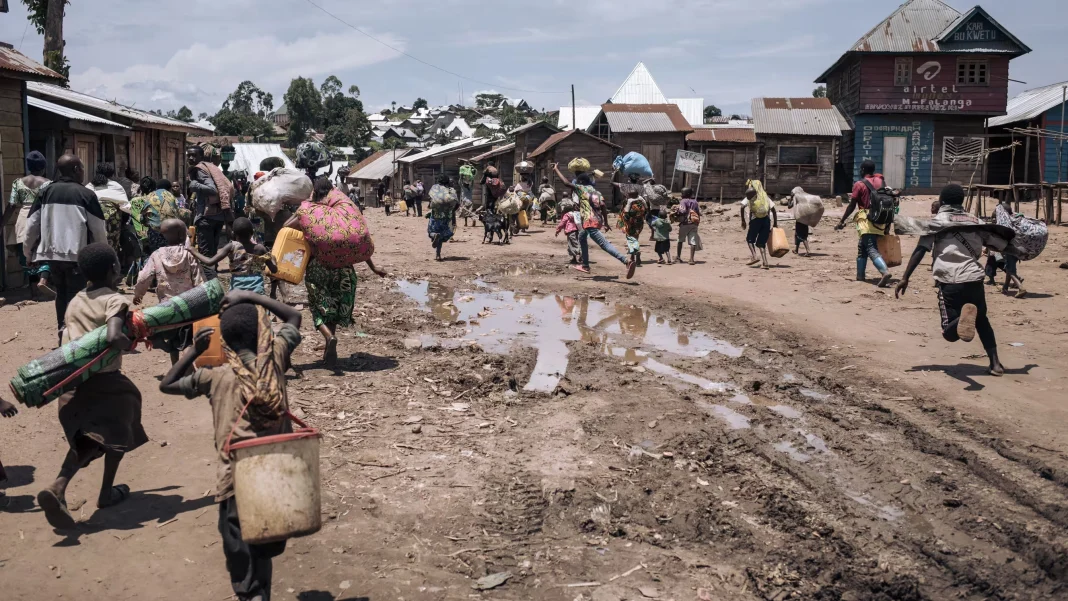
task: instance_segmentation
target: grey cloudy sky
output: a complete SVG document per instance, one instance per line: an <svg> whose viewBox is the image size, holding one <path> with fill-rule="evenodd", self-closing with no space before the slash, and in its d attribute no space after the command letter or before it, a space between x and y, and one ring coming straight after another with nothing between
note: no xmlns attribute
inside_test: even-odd
<svg viewBox="0 0 1068 601"><path fill-rule="evenodd" d="M183 105L212 114L241 80L249 79L274 94L277 106L292 77L310 76L318 83L331 74L360 87L366 107L374 109L423 97L435 105L457 101L461 84L468 103L475 91L494 90L549 110L570 103L569 86L575 84L578 104L598 104L609 98L637 62L644 61L668 97L701 97L728 112L749 113L750 98L764 96L808 96L814 79L864 33L898 7L900 0L501 0L495 3L472 0L311 0L342 19L423 60L478 81L465 80L416 62L354 31L302 0L71 0L65 25L73 88L142 108L175 109ZM982 6L1035 52L1012 62L1011 77L1028 84L1011 83L1010 93L1068 79L1068 42L1062 32L1068 13L1067 0L990 0ZM9 42L39 61L43 39L27 23L21 0L10 0L11 13L0 16L0 41ZM948 0L960 12L974 5L973 1Z"/></svg>

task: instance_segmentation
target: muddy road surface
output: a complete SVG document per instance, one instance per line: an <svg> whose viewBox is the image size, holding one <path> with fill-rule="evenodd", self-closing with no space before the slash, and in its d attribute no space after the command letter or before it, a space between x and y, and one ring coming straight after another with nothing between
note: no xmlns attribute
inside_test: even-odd
<svg viewBox="0 0 1068 601"><path fill-rule="evenodd" d="M340 368L327 371L319 360L322 344L307 318L289 382L293 411L322 430L323 530L292 542L275 564L273 598L312 601L368 599L731 600L1068 599L1068 465L1062 448L1035 442L1042 436L967 408L970 394L867 358L854 350L851 316L820 332L799 324L778 298L738 301L711 265L680 275L650 264L631 282L601 254L592 277L579 277L565 266L550 231L519 237L511 247L481 246L478 230L462 230L443 263L433 263L421 221L373 214L380 262L393 274L382 281L361 268L355 325L340 334ZM0 423L1 456L12 477L0 521L0 582L10 598L229 599L230 590L217 534L210 413L206 402L161 396L156 386L169 361L152 350L127 357L123 368L142 389L148 444L127 456L118 475L135 493L119 508L94 509L101 467L95 464L76 477L69 494L83 523L76 533L58 533L49 528L32 498L57 472L65 446L53 409L28 410ZM46 349L54 317L51 304L0 307L3 329L0 365L5 375ZM1049 387L1050 402L1064 401L1062 382L1021 373L1018 387ZM828 254L843 253L852 269L848 237ZM1063 436L1064 424L1048 423L1049 437ZM696 293L703 285L724 290Z"/></svg>

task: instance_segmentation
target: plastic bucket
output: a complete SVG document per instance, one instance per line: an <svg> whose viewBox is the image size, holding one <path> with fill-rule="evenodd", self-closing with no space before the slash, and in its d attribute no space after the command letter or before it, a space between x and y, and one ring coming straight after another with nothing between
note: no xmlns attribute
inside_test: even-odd
<svg viewBox="0 0 1068 601"><path fill-rule="evenodd" d="M264 544L312 534L321 529L321 510L319 456L319 431L313 428L304 428L292 433L262 437L231 444L235 496L243 540L251 544Z"/></svg>

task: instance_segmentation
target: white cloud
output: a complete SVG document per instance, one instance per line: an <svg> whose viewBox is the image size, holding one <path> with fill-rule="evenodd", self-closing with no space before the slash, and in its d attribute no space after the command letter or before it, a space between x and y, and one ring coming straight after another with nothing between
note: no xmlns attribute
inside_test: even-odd
<svg viewBox="0 0 1068 601"><path fill-rule="evenodd" d="M347 33L317 35L284 42L271 35L230 41L220 47L197 43L176 52L164 65L139 63L131 65L119 71L109 71L96 65L81 73L72 73L71 88L94 95L145 108L176 108L183 104L190 106L195 112L216 110L221 102L241 81L249 79L265 90L274 92L276 107L292 78L300 76L318 78L398 58L397 53L374 41ZM405 41L391 34L378 34L379 38L397 48L405 49Z"/></svg>

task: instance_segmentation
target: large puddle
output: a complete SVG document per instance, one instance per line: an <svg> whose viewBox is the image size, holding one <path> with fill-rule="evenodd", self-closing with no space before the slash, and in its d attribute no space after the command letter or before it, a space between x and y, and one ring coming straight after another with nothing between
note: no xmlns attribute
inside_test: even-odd
<svg viewBox="0 0 1068 601"><path fill-rule="evenodd" d="M469 292L461 292L452 288L425 281L398 281L400 291L444 323L467 322L467 334L460 340L435 340L422 338L423 344L448 346L475 343L490 353L505 354L517 343L531 346L537 350L536 363L525 390L552 392L569 368L568 342L582 342L598 346L602 353L682 383L713 391L726 391L732 387L727 383L715 382L682 372L651 357L656 352L697 359L715 353L731 357L741 357L742 349L702 332L690 330L642 308L623 304L612 305L586 297L555 295L519 294L509 291L487 291L485 287Z"/></svg>

